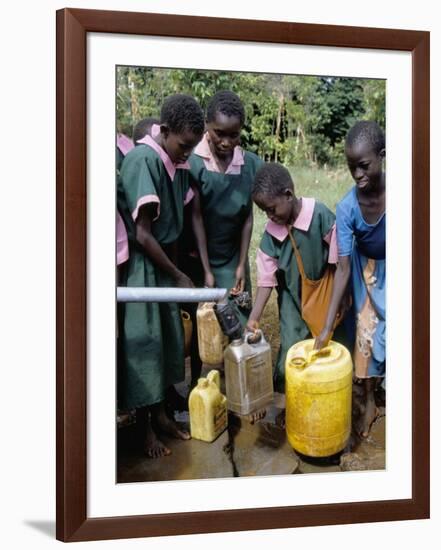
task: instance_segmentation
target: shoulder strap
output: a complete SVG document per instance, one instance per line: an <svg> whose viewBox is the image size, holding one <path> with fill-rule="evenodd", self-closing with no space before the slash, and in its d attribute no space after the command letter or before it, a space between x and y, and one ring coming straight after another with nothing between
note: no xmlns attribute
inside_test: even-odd
<svg viewBox="0 0 441 550"><path fill-rule="evenodd" d="M296 258L299 271L302 278L303 279L307 279L304 269L303 262L299 251L295 242L294 236L293 235L289 226L286 226L287 228L288 233Z"/></svg>

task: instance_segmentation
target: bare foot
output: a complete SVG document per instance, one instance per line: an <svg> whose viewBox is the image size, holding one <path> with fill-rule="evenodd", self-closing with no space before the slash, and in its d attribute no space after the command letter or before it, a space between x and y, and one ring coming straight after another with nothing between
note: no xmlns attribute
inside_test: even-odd
<svg viewBox="0 0 441 550"><path fill-rule="evenodd" d="M286 428L286 419L285 410L283 410L276 416L275 421L276 425L281 428L284 429Z"/></svg>
<svg viewBox="0 0 441 550"><path fill-rule="evenodd" d="M367 438L372 425L379 415L379 411L376 406L374 401L368 400L365 405L363 413L360 418L358 426L358 432L361 438Z"/></svg>
<svg viewBox="0 0 441 550"><path fill-rule="evenodd" d="M171 455L171 450L162 443L157 437L151 425L151 421L148 421L148 425L144 442L144 452L147 457L153 459Z"/></svg>
<svg viewBox="0 0 441 550"><path fill-rule="evenodd" d="M171 419L167 415L165 411L164 405L163 403L159 405L154 414L155 425L157 426L158 431L166 434L176 439L187 440L191 439L190 434L185 430L180 429L176 423Z"/></svg>
<svg viewBox="0 0 441 550"><path fill-rule="evenodd" d="M266 409L260 409L248 415L248 419L251 424L253 424L263 419L266 415Z"/></svg>
<svg viewBox="0 0 441 550"><path fill-rule="evenodd" d="M374 391L378 381L376 377L372 377L361 380L364 388L364 397L362 405L360 408L361 414L359 421L357 423L357 429L358 435L362 438L367 438L371 427L377 417L379 412L376 406Z"/></svg>

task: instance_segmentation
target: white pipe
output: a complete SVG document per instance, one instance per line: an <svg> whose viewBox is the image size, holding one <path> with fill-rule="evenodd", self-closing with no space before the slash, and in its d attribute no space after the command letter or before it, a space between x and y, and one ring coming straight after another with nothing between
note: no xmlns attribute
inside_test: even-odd
<svg viewBox="0 0 441 550"><path fill-rule="evenodd" d="M192 288L158 287L117 287L117 301L120 302L218 302L227 297L227 289L223 288Z"/></svg>

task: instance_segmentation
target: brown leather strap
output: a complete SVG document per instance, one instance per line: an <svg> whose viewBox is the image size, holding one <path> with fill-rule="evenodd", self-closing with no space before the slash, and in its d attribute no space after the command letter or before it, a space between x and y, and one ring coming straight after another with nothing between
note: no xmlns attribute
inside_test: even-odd
<svg viewBox="0 0 441 550"><path fill-rule="evenodd" d="M288 235L289 235L291 242L296 258L299 271L301 276L303 280L307 280L308 279L305 273L305 272L302 259L299 251L295 242L294 237L291 232L291 230L289 226L287 226Z"/></svg>

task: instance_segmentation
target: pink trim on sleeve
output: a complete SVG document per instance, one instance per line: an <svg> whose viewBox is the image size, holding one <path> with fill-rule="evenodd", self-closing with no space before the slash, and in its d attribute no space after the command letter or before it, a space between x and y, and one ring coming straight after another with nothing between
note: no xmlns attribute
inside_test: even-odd
<svg viewBox="0 0 441 550"><path fill-rule="evenodd" d="M184 199L184 206L190 203L191 201L194 197L194 192L192 188L190 187L188 190Z"/></svg>
<svg viewBox="0 0 441 550"><path fill-rule="evenodd" d="M129 259L129 255L128 241L127 232L124 223L121 216L117 210L116 215L116 238L117 260L117 265L120 265Z"/></svg>
<svg viewBox="0 0 441 550"><path fill-rule="evenodd" d="M332 264L336 264L338 261L338 250L337 241L336 224L334 223L331 229L328 233L323 239L329 246L328 263Z"/></svg>
<svg viewBox="0 0 441 550"><path fill-rule="evenodd" d="M256 255L257 277L257 287L277 287L276 273L278 266L277 260L273 258L265 253L260 249L258 249Z"/></svg>
<svg viewBox="0 0 441 550"><path fill-rule="evenodd" d="M132 218L136 223L140 207L144 205L144 204L153 203L157 203L158 206L157 211L157 216L151 221L155 221L159 217L160 211L160 201L157 195L150 194L150 195L143 196L138 199L137 204L135 209L132 213Z"/></svg>

